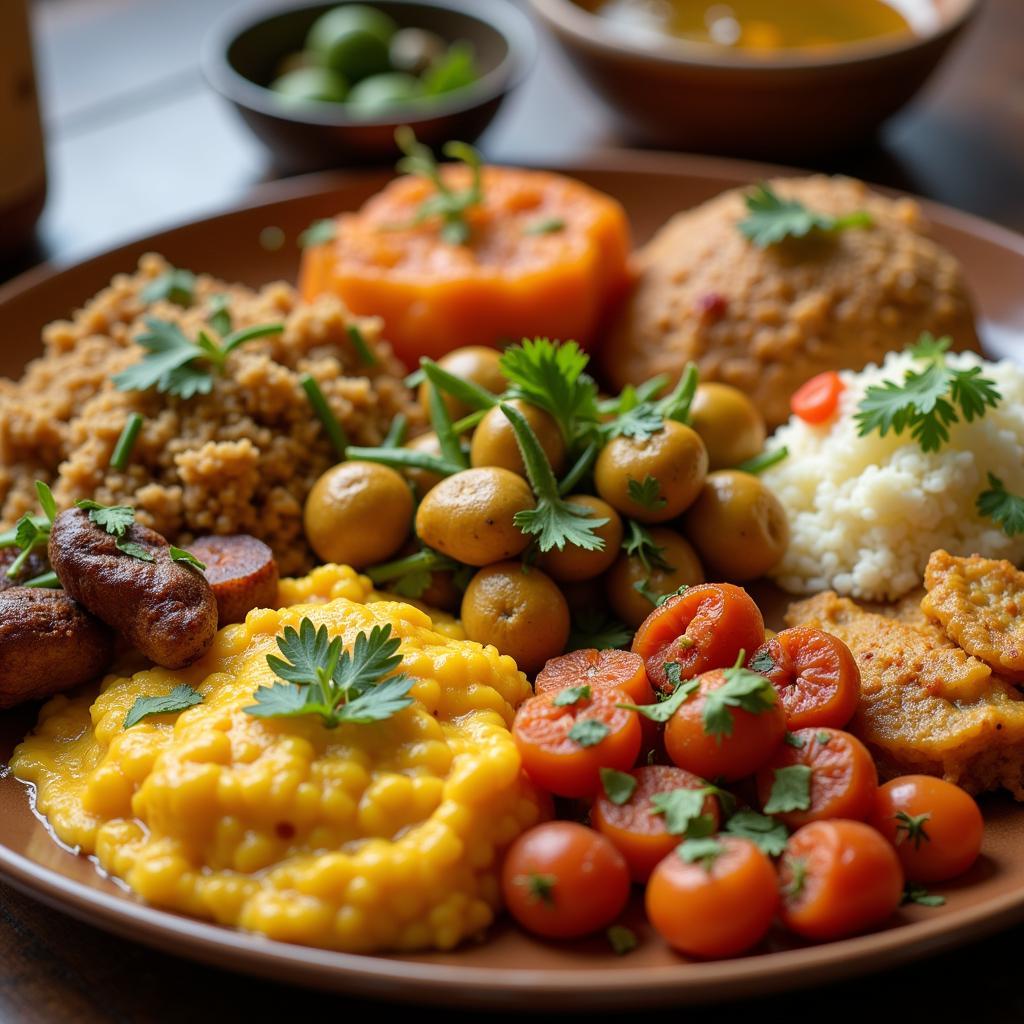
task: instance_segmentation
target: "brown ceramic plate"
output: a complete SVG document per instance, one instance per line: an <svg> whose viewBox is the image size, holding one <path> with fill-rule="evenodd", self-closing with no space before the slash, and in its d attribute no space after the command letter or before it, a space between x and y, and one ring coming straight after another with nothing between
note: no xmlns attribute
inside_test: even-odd
<svg viewBox="0 0 1024 1024"><path fill-rule="evenodd" d="M704 963L684 961L667 950L646 926L638 903L627 920L641 938L640 948L624 958L614 956L602 938L559 946L535 941L504 924L493 929L486 942L451 953L404 957L364 957L282 944L150 908L98 873L93 862L59 846L34 814L25 787L5 772L0 779L0 872L6 880L59 909L136 940L209 963L296 983L373 996L457 1006L608 1009L703 1001L779 990L895 965L1024 920L1024 810L1005 799L987 799L984 855L968 876L941 890L948 900L943 908L908 907L882 932L821 946L800 946L778 934L756 953L739 959ZM161 233L63 270L40 268L0 290L4 343L0 348L0 374L16 375L39 350L39 329L45 322L68 314L145 251L160 250L174 263L256 285L276 277L294 278L297 264L296 235L313 220L356 205L384 182L383 174L353 176L317 176L269 187L244 208ZM710 159L617 153L592 163L562 169L620 198L631 215L638 240L646 239L667 217L726 188L774 173L762 167ZM991 350L1008 354L1015 340L1024 349L1024 238L954 211L928 205L937 238L962 260L978 301ZM0 715L0 758L4 762L34 720L34 708ZM283 229L288 243L272 253L260 247L260 235L268 226Z"/></svg>

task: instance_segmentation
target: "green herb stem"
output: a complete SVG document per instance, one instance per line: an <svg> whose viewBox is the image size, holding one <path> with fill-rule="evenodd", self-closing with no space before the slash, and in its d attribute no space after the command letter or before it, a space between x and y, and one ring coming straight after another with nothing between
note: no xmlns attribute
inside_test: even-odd
<svg viewBox="0 0 1024 1024"><path fill-rule="evenodd" d="M33 578L23 583L22 586L32 588L38 588L57 589L61 587L60 581L56 573L51 570Z"/></svg>
<svg viewBox="0 0 1024 1024"><path fill-rule="evenodd" d="M601 447L595 442L591 442L586 448L558 485L558 493L563 496L569 494L589 472L595 462Z"/></svg>
<svg viewBox="0 0 1024 1024"><path fill-rule="evenodd" d="M406 440L408 423L404 414L398 413L393 417L387 433L382 442L382 447L391 448L398 448L402 446Z"/></svg>
<svg viewBox="0 0 1024 1024"><path fill-rule="evenodd" d="M448 394L476 410L488 410L498 403L498 398L484 388L472 381L458 377L443 368L431 359L423 357L420 364L425 376L440 390Z"/></svg>
<svg viewBox="0 0 1024 1024"><path fill-rule="evenodd" d="M457 435L461 436L473 430L481 421L486 415L489 410L485 409L479 409L458 420L453 423L453 429Z"/></svg>
<svg viewBox="0 0 1024 1024"><path fill-rule="evenodd" d="M437 437L442 458L453 464L457 464L462 468L468 468L469 463L465 453L453 428L451 419L438 387L432 379L428 382L428 400L431 424Z"/></svg>
<svg viewBox="0 0 1024 1024"><path fill-rule="evenodd" d="M17 546L17 527L13 527L0 533L0 548ZM49 520L44 516L31 516L30 521L40 530L45 529L49 524Z"/></svg>
<svg viewBox="0 0 1024 1024"><path fill-rule="evenodd" d="M317 382L309 373L304 373L300 379L300 383L314 412L320 420L329 439L338 457L344 458L348 445L348 440L345 431L329 406L324 395Z"/></svg>
<svg viewBox="0 0 1024 1024"><path fill-rule="evenodd" d="M419 469L442 476L450 476L462 471L464 467L428 453L406 448L394 448L349 446L343 451L344 458L378 463L400 469Z"/></svg>
<svg viewBox="0 0 1024 1024"><path fill-rule="evenodd" d="M376 584L388 582L412 572L425 571L450 570L454 565L453 561L440 553L432 550L423 550L408 556L372 567L366 570L366 575Z"/></svg>
<svg viewBox="0 0 1024 1024"><path fill-rule="evenodd" d="M127 419L116 444L110 460L110 466L119 471L123 472L127 467L143 423L143 416L137 412L132 412Z"/></svg>
<svg viewBox="0 0 1024 1024"><path fill-rule="evenodd" d="M734 467L739 471L756 475L781 462L787 458L789 454L787 446L782 446L771 451L764 451Z"/></svg>
<svg viewBox="0 0 1024 1024"><path fill-rule="evenodd" d="M367 342L365 337L357 324L351 323L347 325L346 330L351 343L361 363L370 366L377 364L377 358Z"/></svg>

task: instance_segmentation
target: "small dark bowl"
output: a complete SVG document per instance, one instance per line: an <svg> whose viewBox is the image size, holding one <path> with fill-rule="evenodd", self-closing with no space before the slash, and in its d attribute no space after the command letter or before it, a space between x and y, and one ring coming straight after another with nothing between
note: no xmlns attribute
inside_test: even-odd
<svg viewBox="0 0 1024 1024"><path fill-rule="evenodd" d="M481 75L473 85L422 104L397 105L379 119L350 116L344 104L285 101L268 87L282 58L302 48L309 29L320 14L341 4L337 1L301 4L279 0L233 9L213 26L203 43L202 68L208 83L231 103L272 154L279 169L297 171L349 165L393 162L399 154L393 137L397 126L410 124L420 141L436 149L451 139L474 141L490 123L506 95L521 81L536 50L536 38L528 18L505 0L489 0L484 13L478 0L365 0L390 14L400 26L428 29L450 42L467 39L473 46Z"/></svg>

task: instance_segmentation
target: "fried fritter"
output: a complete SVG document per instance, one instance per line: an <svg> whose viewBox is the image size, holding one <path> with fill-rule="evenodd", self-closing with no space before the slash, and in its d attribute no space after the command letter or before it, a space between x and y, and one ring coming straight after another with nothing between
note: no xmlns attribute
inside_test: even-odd
<svg viewBox="0 0 1024 1024"><path fill-rule="evenodd" d="M830 591L791 605L786 616L787 625L813 626L836 635L851 648L861 673L861 702L850 729L871 748L884 778L914 772L941 776L974 793L1004 787L1024 801L1024 699L1010 682L993 673L990 666L959 649L934 625L917 626L867 610Z"/></svg>
<svg viewBox="0 0 1024 1024"><path fill-rule="evenodd" d="M924 613L939 624L946 634L969 654L986 662L1002 675L1019 682L1024 679L1024 574L1007 561L983 558L979 556L954 557L942 549L931 554L925 573L926 595L920 604Z"/></svg>

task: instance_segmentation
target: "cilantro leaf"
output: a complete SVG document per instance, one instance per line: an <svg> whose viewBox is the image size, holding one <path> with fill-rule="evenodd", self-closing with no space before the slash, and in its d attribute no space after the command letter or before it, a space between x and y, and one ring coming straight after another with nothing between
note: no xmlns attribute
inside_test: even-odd
<svg viewBox="0 0 1024 1024"><path fill-rule="evenodd" d="M644 440L663 430L664 426L664 420L651 403L645 402L636 405L626 410L609 423L605 432L608 439L621 436Z"/></svg>
<svg viewBox="0 0 1024 1024"><path fill-rule="evenodd" d="M103 528L107 533L116 537L123 537L135 520L135 510L130 506L104 506L90 499L83 499L76 503L77 508L89 511L88 519L93 523Z"/></svg>
<svg viewBox="0 0 1024 1024"><path fill-rule="evenodd" d="M636 556L649 574L655 567L668 572L673 571L675 567L667 563L663 556L664 548L656 543L648 529L633 520L627 520L625 533L622 548L628 556Z"/></svg>
<svg viewBox="0 0 1024 1024"><path fill-rule="evenodd" d="M361 724L387 719L399 711L411 705L414 701L408 695L415 682L414 678L404 675L394 676L376 685L364 690L356 697L345 702L336 714L337 721Z"/></svg>
<svg viewBox="0 0 1024 1024"><path fill-rule="evenodd" d="M769 651L767 650L761 650L754 655L748 666L753 671L763 674L774 671L777 666Z"/></svg>
<svg viewBox="0 0 1024 1024"><path fill-rule="evenodd" d="M268 687L258 687L253 694L257 704L245 707L245 712L255 717L294 717L314 712L308 705L309 693L307 687L294 683L277 683Z"/></svg>
<svg viewBox="0 0 1024 1024"><path fill-rule="evenodd" d="M569 731L567 737L582 747L587 748L597 745L605 739L611 730L607 724L597 719L581 719L576 722Z"/></svg>
<svg viewBox="0 0 1024 1024"><path fill-rule="evenodd" d="M686 681L677 687L671 695L664 700L650 705L619 704L615 706L628 710L632 710L654 722L662 723L667 722L678 709L699 686L699 681L695 679Z"/></svg>
<svg viewBox="0 0 1024 1024"><path fill-rule="evenodd" d="M650 797L651 813L664 816L666 831L674 835L684 835L689 838L701 838L710 835L714 829L714 819L703 810L707 795L706 789L678 788L670 791L655 793Z"/></svg>
<svg viewBox="0 0 1024 1024"><path fill-rule="evenodd" d="M638 940L636 935L630 928L620 925L612 925L607 929L606 934L610 945L614 953L620 956L625 955L637 948Z"/></svg>
<svg viewBox="0 0 1024 1024"><path fill-rule="evenodd" d="M565 688L555 694L552 701L555 706L573 706L584 700L590 700L592 693L591 687L584 683L583 685Z"/></svg>
<svg viewBox="0 0 1024 1024"><path fill-rule="evenodd" d="M630 499L644 508L653 511L663 508L667 505L667 500L662 496L660 482L648 473L641 482L629 477L627 484L628 495Z"/></svg>
<svg viewBox="0 0 1024 1024"><path fill-rule="evenodd" d="M783 823L771 817L749 810L741 810L734 813L725 826L724 831L728 834L748 839L758 845L767 856L779 856L784 852L788 835L788 831Z"/></svg>
<svg viewBox="0 0 1024 1024"><path fill-rule="evenodd" d="M712 838L694 838L684 840L676 849L677 855L686 863L702 863L706 870L710 871L717 857L724 853L724 845Z"/></svg>
<svg viewBox="0 0 1024 1024"><path fill-rule="evenodd" d="M632 640L633 632L623 623L615 619L601 610L595 609L582 609L573 615L572 626L566 650L570 651L582 649L618 649L626 647Z"/></svg>
<svg viewBox="0 0 1024 1024"><path fill-rule="evenodd" d="M123 728L128 729L150 715L179 712L203 702L203 696L187 684L182 683L173 687L169 694L162 696L138 697L124 719Z"/></svg>
<svg viewBox="0 0 1024 1024"><path fill-rule="evenodd" d="M814 231L834 232L853 227L869 227L873 222L867 211L860 211L837 217L811 210L798 200L781 198L768 184L763 183L754 187L745 197L748 215L736 225L742 234L760 248L765 248L790 237L796 238L803 237Z"/></svg>
<svg viewBox="0 0 1024 1024"><path fill-rule="evenodd" d="M155 556L145 547L122 536L118 536L115 540L115 546L119 551L139 560L150 563L155 562Z"/></svg>
<svg viewBox="0 0 1024 1024"><path fill-rule="evenodd" d="M521 399L548 412L557 422L567 443L572 444L582 431L594 427L598 423L597 384L585 371L589 358L574 341L557 343L545 338L523 339L521 344L506 348L499 363L501 372L509 383L507 397Z"/></svg>
<svg viewBox="0 0 1024 1024"><path fill-rule="evenodd" d="M459 563L429 548L424 548L414 554L369 568L366 573L376 586L383 586L401 596L414 599L419 599L431 584L434 571L455 571L460 568Z"/></svg>
<svg viewBox="0 0 1024 1024"><path fill-rule="evenodd" d="M802 893L806 883L808 868L806 860L800 857L787 856L783 859L782 864L783 872L788 871L790 877L781 890L783 896L788 899L795 899Z"/></svg>
<svg viewBox="0 0 1024 1024"><path fill-rule="evenodd" d="M206 570L206 564L204 563L187 550L171 545L169 550L169 554L172 561L190 566L201 571Z"/></svg>
<svg viewBox="0 0 1024 1024"><path fill-rule="evenodd" d="M802 763L774 769L772 786L769 797L763 808L764 814L771 814L810 809L811 801L810 791L812 772L811 767Z"/></svg>
<svg viewBox="0 0 1024 1024"><path fill-rule="evenodd" d="M342 641L340 637L329 639L326 625L322 625L317 629L311 620L304 617L300 622L300 627L297 632L292 626L286 626L282 634L276 638L277 646L287 661L272 655L267 656L268 664L275 674L286 681L303 685L315 684L321 680L321 672L325 672L327 678L331 675L340 655Z"/></svg>
<svg viewBox="0 0 1024 1024"><path fill-rule="evenodd" d="M560 232L566 227L566 223L562 218L556 217L547 217L534 222L523 228L523 234L529 236L537 236L550 234Z"/></svg>
<svg viewBox="0 0 1024 1024"><path fill-rule="evenodd" d="M737 665L723 672L724 681L722 685L707 692L702 718L705 733L719 738L732 736L733 722L732 708L738 708L753 714L760 714L777 704L777 694L771 683L766 677L741 666L742 651Z"/></svg>
<svg viewBox="0 0 1024 1024"><path fill-rule="evenodd" d="M461 40L450 45L446 52L434 60L422 75L423 96L437 96L465 87L475 82L479 76L475 61L474 48L468 41Z"/></svg>
<svg viewBox="0 0 1024 1024"><path fill-rule="evenodd" d="M143 302L148 304L160 300L166 300L185 308L191 306L195 300L196 276L188 270L171 268L148 283L143 289L140 296Z"/></svg>
<svg viewBox="0 0 1024 1024"><path fill-rule="evenodd" d="M605 795L614 805L621 806L629 802L637 786L637 779L632 774L605 767L601 767L600 772L600 778Z"/></svg>
<svg viewBox="0 0 1024 1024"><path fill-rule="evenodd" d="M210 298L210 310L206 321L223 337L232 331L232 318L230 310L230 299L228 295L222 294L216 294Z"/></svg>
<svg viewBox="0 0 1024 1024"><path fill-rule="evenodd" d="M35 480L35 488L40 505L49 523L52 524L57 514L57 505L50 488L44 481Z"/></svg>
<svg viewBox="0 0 1024 1024"><path fill-rule="evenodd" d="M802 738L791 732L787 731L784 735L784 741L787 745L796 749L803 749L805 746L805 742Z"/></svg>
<svg viewBox="0 0 1024 1024"><path fill-rule="evenodd" d="M944 905L946 901L944 896L930 893L923 885L911 882L906 884L901 901L902 905L915 904L930 907L936 907Z"/></svg>
<svg viewBox="0 0 1024 1024"><path fill-rule="evenodd" d="M1024 533L1024 497L1008 492L1001 479L989 471L988 476L989 488L981 493L976 499L976 507L979 514L996 522L1009 537Z"/></svg>
<svg viewBox="0 0 1024 1024"><path fill-rule="evenodd" d="M658 607L662 595L661 595L652 588L649 578L645 578L640 580L634 581L633 588L636 591L654 606Z"/></svg>

